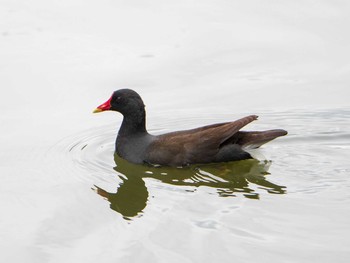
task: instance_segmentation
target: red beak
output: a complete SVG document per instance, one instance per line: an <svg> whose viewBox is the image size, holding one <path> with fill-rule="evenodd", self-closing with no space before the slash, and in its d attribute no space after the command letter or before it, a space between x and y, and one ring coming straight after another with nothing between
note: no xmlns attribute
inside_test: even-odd
<svg viewBox="0 0 350 263"><path fill-rule="evenodd" d="M104 103L97 107L93 112L94 113L102 112L103 111L110 110L111 106L110 102L111 102L112 97L110 98Z"/></svg>

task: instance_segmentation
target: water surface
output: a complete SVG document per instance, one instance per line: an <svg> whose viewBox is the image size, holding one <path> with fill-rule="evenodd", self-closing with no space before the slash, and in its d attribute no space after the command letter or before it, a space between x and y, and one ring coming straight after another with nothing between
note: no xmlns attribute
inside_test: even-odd
<svg viewBox="0 0 350 263"><path fill-rule="evenodd" d="M0 241L1 257L4 262L148 262L349 262L350 227L349 220L350 185L349 176L350 119L349 98L350 69L349 4L343 1L303 1L285 1L281 3L274 1L172 1L48 1L38 0L27 4L22 1L0 1L0 87L1 91L0 102L0 205L2 209L0 220ZM115 157L113 152L115 137L121 122L121 115L110 111L95 116L90 112L109 97L114 89L127 87L137 90L144 99L148 115L147 124L150 132L156 134L238 119L249 114L259 115L259 120L247 125L246 130L287 129L289 134L262 147L255 160L209 165L195 165L179 169L133 165Z"/></svg>

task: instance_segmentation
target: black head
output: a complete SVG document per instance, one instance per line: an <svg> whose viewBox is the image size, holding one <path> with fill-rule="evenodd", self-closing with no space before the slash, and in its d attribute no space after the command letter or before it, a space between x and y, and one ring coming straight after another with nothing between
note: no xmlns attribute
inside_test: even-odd
<svg viewBox="0 0 350 263"><path fill-rule="evenodd" d="M123 114L124 115L133 114L137 112L144 111L145 106L139 94L136 92L130 89L122 89L115 91L112 95L109 100L97 107L94 111L94 113L96 112L100 112L108 110L117 111Z"/></svg>

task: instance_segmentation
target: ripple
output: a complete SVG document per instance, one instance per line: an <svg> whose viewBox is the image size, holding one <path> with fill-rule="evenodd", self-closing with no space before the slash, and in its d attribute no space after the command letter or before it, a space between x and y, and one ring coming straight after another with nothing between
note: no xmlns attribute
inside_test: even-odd
<svg viewBox="0 0 350 263"><path fill-rule="evenodd" d="M236 196L240 194L248 198L259 199L263 190L269 193L285 193L284 187L269 182L265 177L271 163L260 163L239 162L201 166L193 166L187 169L169 169L164 167L160 169L144 166L137 166L126 163L114 156L114 145L116 133L114 127L106 125L81 132L63 139L54 146L51 150L64 155L58 162L62 169L73 169L67 163L67 158L71 160L73 167L77 172L78 178L95 186L101 195L116 193L125 182L136 175L142 180L137 183L144 188L144 180L149 181L148 186L151 190L158 191L162 189L175 192L193 193L196 188L204 186L215 189L217 194L222 197ZM290 193L312 189L317 192L322 188L326 189L331 182L341 181L345 178L330 178L328 168L333 164L317 158L316 153L341 149L348 149L350 135L345 127L350 115L350 110L325 110L317 112L307 112L294 110L282 112L267 112L260 114L263 120L256 125L261 129L280 127L289 130L290 134L277 140L271 150L280 151L280 167L284 167L285 171L279 173L291 174L295 173L304 174L315 181L308 181L304 180L304 184L289 182L297 188L290 189ZM186 116L180 119L169 119L168 114L158 115L155 123L152 119L153 126L149 131L155 134L181 129L180 127L190 128L215 122L226 121L232 119L232 113L212 114L208 117ZM310 160L321 165L319 170L309 166L309 162L303 160ZM283 166L283 159L292 166ZM328 171L328 175L318 175ZM294 166L289 163L294 160ZM340 165L339 169L346 169ZM297 144L297 148L291 146ZM288 178L284 179L288 183Z"/></svg>
<svg viewBox="0 0 350 263"><path fill-rule="evenodd" d="M259 199L265 194L286 194L286 187L269 181L268 172L271 162L252 160L238 162L204 165L195 165L185 168L153 167L131 164L114 155L114 145L116 133L114 127L106 125L87 130L65 138L52 147L51 151L61 156L55 160L55 166L62 166L63 172L73 169L78 179L88 183L96 192L110 202L110 207L128 219L142 214L148 203L153 201L152 198L161 195L174 198L178 195L196 195L206 193L208 198L212 198L213 194L223 198L239 196L251 199ZM316 157L318 153L333 152L333 156L338 156L336 151L348 149L350 135L345 127L347 122L349 111L343 111L307 113L300 111L291 111L287 112L270 112L260 113L261 121L252 124L253 129L261 130L273 128L284 128L289 131L289 135L277 140L270 146L266 146L266 152L271 151L274 156L279 156L277 172L283 176L278 179L288 185L288 193L294 194L303 193L313 193L321 191L344 181L343 171L348 168L339 165L339 172L330 169L335 162ZM177 130L191 128L216 122L227 121L233 119L231 113L217 114L213 113L209 116L201 117L188 115L180 119L169 119L167 114L158 116L156 120L152 120L151 133L156 134ZM245 114L235 114L237 118ZM310 166L310 161L318 166ZM200 186L203 191L196 191ZM324 115L324 120L319 119Z"/></svg>
<svg viewBox="0 0 350 263"><path fill-rule="evenodd" d="M169 192L168 196L199 194L195 190L199 187L209 190L203 192L209 194L207 198L214 192L220 197L234 197L238 195L252 199L259 199L262 193L285 194L285 187L272 183L265 177L272 162L254 160L226 163L202 165L195 165L183 168L163 167L156 167L132 164L114 155L115 129L106 125L96 128L87 130L65 138L52 147L51 151L63 156L55 162L57 166L63 165L63 169L70 170L74 169L78 179L88 183L96 193L100 195L110 202L110 207L128 219L142 214L150 199L150 191L152 197ZM159 133L160 129L156 127L151 129L151 133ZM169 125L171 129L178 125L177 120ZM67 158L71 160L71 165L67 164ZM193 119L188 120L191 124Z"/></svg>
<svg viewBox="0 0 350 263"><path fill-rule="evenodd" d="M65 169L74 169L75 173L79 178L79 179L93 184L104 183L110 183L115 184L121 182L113 169L115 164L113 160L115 130L113 130L108 126L102 126L97 128L86 130L65 138L60 141L52 147L49 152L61 155L61 159L55 160L57 166L61 166ZM71 160L71 165L67 164L67 159Z"/></svg>

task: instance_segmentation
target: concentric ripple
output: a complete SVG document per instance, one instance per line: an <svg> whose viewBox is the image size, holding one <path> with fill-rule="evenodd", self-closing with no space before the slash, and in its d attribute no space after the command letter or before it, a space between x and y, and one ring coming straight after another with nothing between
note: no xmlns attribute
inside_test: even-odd
<svg viewBox="0 0 350 263"><path fill-rule="evenodd" d="M115 135L116 131L109 126L101 126L94 129L90 129L65 138L60 141L50 149L50 153L58 154L59 158L55 157L56 158L55 162L63 171L67 169L74 170L79 179L94 185L95 184L108 184L118 186L120 180L113 169L115 165L113 158Z"/></svg>
<svg viewBox="0 0 350 263"><path fill-rule="evenodd" d="M215 194L221 197L233 197L238 195L253 199L259 199L262 193L282 194L286 193L285 187L269 181L267 176L270 162L264 161L250 160L237 162L201 165L195 165L183 168L159 167L132 164L114 155L114 148L116 132L114 127L105 125L97 128L87 130L63 139L51 148L51 152L59 156L55 161L55 165L60 167L62 173L72 173L72 169L78 179L87 183L100 195L110 202L110 207L128 219L141 214L149 202L150 193L154 196L168 194L174 196L197 192L199 187L209 194ZM159 125L178 130L178 121L168 121ZM183 126L198 126L193 119L187 119L192 124L184 123ZM151 133L155 134L160 133L160 130L152 129ZM200 123L205 121L199 119L195 120Z"/></svg>
<svg viewBox="0 0 350 263"><path fill-rule="evenodd" d="M290 174L279 178L283 185L270 181L269 170L271 162L267 161L249 160L236 162L201 165L194 165L182 168L158 167L132 164L114 155L114 147L116 132L114 127L107 125L81 132L75 135L65 138L54 146L52 150L58 153L64 153L60 162L64 169L74 169L79 179L89 183L96 192L110 202L110 207L128 219L138 215L142 214L150 200L149 196L166 195L181 195L189 192L195 193L198 188L204 189L204 193L215 194L220 197L227 197L242 196L252 199L259 199L264 194L283 194L287 193L294 194L319 192L334 186L345 179L343 175L346 168L339 164L339 172L332 170L335 162L339 162L342 157L338 152L337 146L348 147L347 139L349 135L345 127L347 120L343 114L320 113L317 117L326 116L326 121L314 121L312 115L296 112L286 112L282 114L268 113L262 114L264 121L258 124L260 130L277 127L288 128L290 134L265 147L267 152L272 153L273 159L278 158L278 162L274 171L279 175ZM190 117L182 120L181 127L195 127L210 121L206 119L195 119ZM161 117L159 127L166 127L177 131L179 124L178 120L169 120ZM328 160L319 157L318 153L327 151L334 153ZM168 131L152 129L151 133L155 134ZM310 162L303 162L304 158L316 165L310 166ZM229 119L229 116L221 116L222 119ZM67 164L67 157L71 162L71 166ZM221 119L214 115L213 119Z"/></svg>

